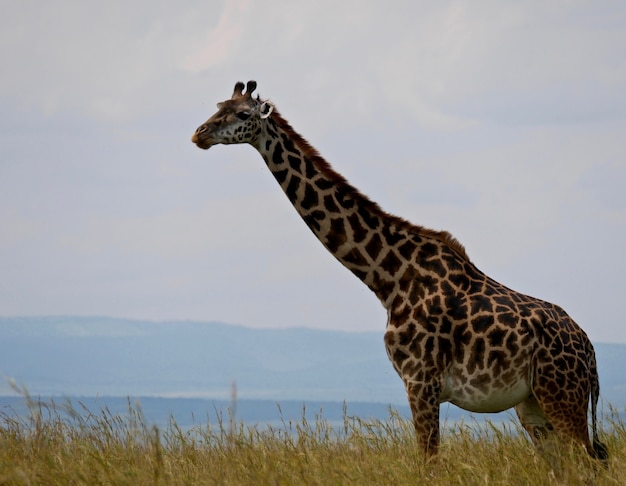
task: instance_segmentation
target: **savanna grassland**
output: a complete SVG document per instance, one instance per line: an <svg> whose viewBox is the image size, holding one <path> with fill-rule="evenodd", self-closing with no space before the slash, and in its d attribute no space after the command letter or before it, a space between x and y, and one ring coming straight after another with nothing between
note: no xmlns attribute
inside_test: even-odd
<svg viewBox="0 0 626 486"><path fill-rule="evenodd" d="M345 416L342 424L332 426L320 416L313 420L285 421L280 427L249 427L228 418L184 430L172 419L162 430L146 423L140 406L129 402L127 414L114 415L107 409L92 411L81 405L44 403L27 398L30 412L28 416L18 416L7 411L0 412L0 484L26 485L366 485L426 484L430 486L447 485L576 485L580 484L617 485L626 483L626 427L618 420L608 420L602 438L609 448L611 457L606 468L593 463L579 448L555 445L548 458L540 454L513 422L505 428L490 423L459 425L444 430L440 454L436 460L425 462L418 450L410 422L391 411L387 420L364 420Z"/></svg>

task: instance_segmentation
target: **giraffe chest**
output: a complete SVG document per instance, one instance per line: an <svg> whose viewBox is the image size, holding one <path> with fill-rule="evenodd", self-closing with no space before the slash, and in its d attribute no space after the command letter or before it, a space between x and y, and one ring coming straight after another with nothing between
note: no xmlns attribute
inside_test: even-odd
<svg viewBox="0 0 626 486"><path fill-rule="evenodd" d="M497 375L487 372L478 372L468 376L466 367L460 366L452 366L443 377L442 392L440 396L440 402L449 402L465 410L483 413L495 413L511 408L526 399L531 392L528 368L512 369Z"/></svg>

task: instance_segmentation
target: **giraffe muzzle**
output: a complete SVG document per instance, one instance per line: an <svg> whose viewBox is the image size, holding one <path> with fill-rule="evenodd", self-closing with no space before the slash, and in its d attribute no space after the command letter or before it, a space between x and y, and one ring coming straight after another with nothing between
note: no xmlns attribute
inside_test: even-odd
<svg viewBox="0 0 626 486"><path fill-rule="evenodd" d="M202 136L207 134L207 128L203 125L197 129L195 133L192 135L191 139L192 143L196 144L196 146L204 150L208 149L214 144L211 141Z"/></svg>

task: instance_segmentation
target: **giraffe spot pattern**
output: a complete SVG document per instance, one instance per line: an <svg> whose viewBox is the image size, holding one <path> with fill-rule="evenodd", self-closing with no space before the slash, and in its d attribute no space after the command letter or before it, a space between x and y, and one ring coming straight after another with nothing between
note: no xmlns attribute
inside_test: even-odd
<svg viewBox="0 0 626 486"><path fill-rule="evenodd" d="M355 243L360 243L369 235L369 231L363 226L359 217L356 213L348 215L347 219L352 230L352 238Z"/></svg>
<svg viewBox="0 0 626 486"><path fill-rule="evenodd" d="M347 240L347 236L345 232L345 226L343 218L335 218L331 220L330 230L326 237L326 245L330 252L336 252L339 247L344 244Z"/></svg>
<svg viewBox="0 0 626 486"><path fill-rule="evenodd" d="M401 261L393 250L394 249L389 249L387 253L383 258L380 264L381 268L387 271L390 275L394 275L398 272L402 265L402 261Z"/></svg>
<svg viewBox="0 0 626 486"><path fill-rule="evenodd" d="M272 162L277 166L283 164L283 146L280 144L275 144L273 153L272 154Z"/></svg>
<svg viewBox="0 0 626 486"><path fill-rule="evenodd" d="M299 157L293 156L295 155L287 154L287 159L291 168L300 174L301 170L302 159Z"/></svg>
<svg viewBox="0 0 626 486"><path fill-rule="evenodd" d="M336 214L340 213L339 207L337 205L333 196L329 194L327 194L326 196L325 194L323 201L324 207L327 212L331 214Z"/></svg>
<svg viewBox="0 0 626 486"><path fill-rule="evenodd" d="M289 179L289 181L285 192L290 201L294 204L298 201L298 196L297 192L300 186L301 180L298 176L292 173Z"/></svg>
<svg viewBox="0 0 626 486"><path fill-rule="evenodd" d="M305 209L310 209L318 206L319 202L319 197L317 192L311 184L307 183L305 186L304 197L300 205Z"/></svg>

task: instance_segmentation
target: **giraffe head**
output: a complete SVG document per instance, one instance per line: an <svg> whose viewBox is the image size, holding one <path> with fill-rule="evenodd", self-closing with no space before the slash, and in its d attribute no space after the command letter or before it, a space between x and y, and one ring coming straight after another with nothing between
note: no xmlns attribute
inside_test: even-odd
<svg viewBox="0 0 626 486"><path fill-rule="evenodd" d="M199 127L193 135L191 140L200 148L207 149L216 144L228 144L253 143L259 134L263 121L269 117L273 110L273 105L266 101L262 101L259 97L253 98L252 94L258 84L254 81L248 81L244 94L244 83L237 81L231 99L221 102L217 104L218 111Z"/></svg>

